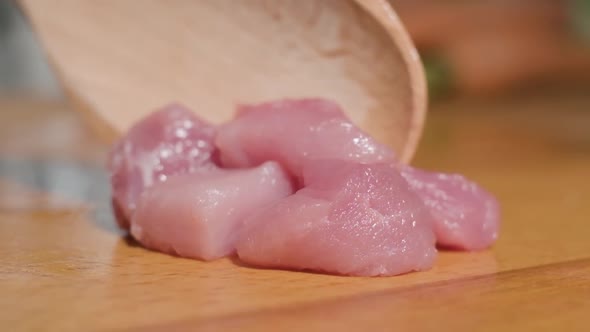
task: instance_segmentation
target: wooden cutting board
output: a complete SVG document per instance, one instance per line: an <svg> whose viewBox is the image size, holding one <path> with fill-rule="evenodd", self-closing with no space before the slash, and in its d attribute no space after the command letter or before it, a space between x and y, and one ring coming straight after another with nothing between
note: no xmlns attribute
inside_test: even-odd
<svg viewBox="0 0 590 332"><path fill-rule="evenodd" d="M502 202L503 223L500 240L492 250L475 253L442 252L433 270L389 278L355 278L306 273L253 269L227 259L208 263L171 257L142 249L120 235L107 214L89 211L87 206L105 207L107 193L96 189L105 188L105 178L99 167L106 149L94 140L64 105L26 101L0 102L0 331L181 331L185 330L264 331L388 330L405 331L590 331L590 204L590 97L551 98L547 97L506 101L485 105L461 101L434 107L416 163L424 167L464 173L488 187Z"/></svg>

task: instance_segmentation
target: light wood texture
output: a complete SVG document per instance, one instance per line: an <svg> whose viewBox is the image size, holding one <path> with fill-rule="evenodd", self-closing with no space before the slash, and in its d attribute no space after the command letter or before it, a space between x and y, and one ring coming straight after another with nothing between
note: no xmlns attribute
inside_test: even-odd
<svg viewBox="0 0 590 332"><path fill-rule="evenodd" d="M236 103L250 103L290 97L327 97L342 104L354 122L397 151L403 161L410 161L419 140L425 115L426 91L423 70L416 51L404 28L386 0L199 0L176 0L172 3L155 0L100 1L84 0L21 0L23 5L48 53L56 66L69 93L81 109L85 109L97 128L111 138L123 131L142 116L158 107L174 101L184 103L209 120L219 122L231 118Z"/></svg>
<svg viewBox="0 0 590 332"><path fill-rule="evenodd" d="M320 302L309 305L238 314L209 320L188 320L175 323L135 328L130 331L192 331L196 330L235 331L272 331L272 327L280 326L282 331L460 331L584 331L590 324L586 323L590 301L590 259L523 269L469 278L459 278L451 282L435 282L424 285L391 290L378 293Z"/></svg>
<svg viewBox="0 0 590 332"><path fill-rule="evenodd" d="M442 252L432 271L389 278L356 278L248 268L226 259L208 263L172 257L143 249L126 240L114 229L112 220L96 219L87 208L89 202L54 194L50 200L35 187L19 182L2 167L0 175L0 331L144 331L210 330L235 331L324 331L330 328L348 330L477 331L589 331L590 323L586 316L590 309L590 222L590 130L590 97L569 97L562 98L523 99L486 104L457 102L436 107L432 113L416 163L424 167L462 172L483 184L498 196L502 205L503 221L500 239L493 249L476 253ZM77 115L58 104L0 102L0 137L12 144L0 144L0 166L8 160L30 160L33 165L45 160L80 160L88 165L104 156L104 151L92 136L77 127ZM42 127L37 119L62 118L72 140L82 142L94 155L72 143L69 152L54 147L63 138ZM30 132L30 126L38 128L40 148L31 148L31 141L18 132ZM74 178L70 185L75 186L82 179Z"/></svg>

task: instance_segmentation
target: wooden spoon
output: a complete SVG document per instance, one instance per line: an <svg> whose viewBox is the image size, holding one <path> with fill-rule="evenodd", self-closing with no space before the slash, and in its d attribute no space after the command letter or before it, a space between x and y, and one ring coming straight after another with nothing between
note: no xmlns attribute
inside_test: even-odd
<svg viewBox="0 0 590 332"><path fill-rule="evenodd" d="M93 119L92 124L112 139L127 129L132 123L156 108L173 101L185 104L210 121L221 122L231 118L236 103L250 103L289 97L325 97L339 102L354 122L394 149L404 162L409 162L420 138L426 111L426 88L423 70L417 53L409 37L395 13L385 0L177 0L168 2L157 0L20 0L59 74L69 95Z"/></svg>

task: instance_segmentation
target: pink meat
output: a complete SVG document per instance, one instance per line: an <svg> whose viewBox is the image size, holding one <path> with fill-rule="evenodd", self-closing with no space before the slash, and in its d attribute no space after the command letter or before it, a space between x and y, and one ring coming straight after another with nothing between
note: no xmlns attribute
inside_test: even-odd
<svg viewBox="0 0 590 332"><path fill-rule="evenodd" d="M238 239L237 252L241 260L257 266L319 271L338 274L363 276L394 275L431 268L436 256L435 241L429 212L418 197L410 190L407 183L400 175L394 165L381 163L373 164L362 164L337 160L313 162L306 166L304 179L306 187L269 208L261 211L249 218L248 225Z"/></svg>
<svg viewBox="0 0 590 332"><path fill-rule="evenodd" d="M368 163L375 162L392 161L394 157L393 152L351 123L338 105L330 101L319 99L305 99L295 100L288 99L261 104L239 107L236 118L220 128L216 141L221 153L221 161L224 166L233 167L249 167L257 165L267 160L277 160L295 177L300 178L304 163L309 160L320 158L350 160Z"/></svg>
<svg viewBox="0 0 590 332"><path fill-rule="evenodd" d="M408 167L402 167L401 172L402 176L407 180L411 187L421 198L429 209L434 219L434 228L438 244L447 247L468 250L477 250L489 247L496 241L499 231L499 205L495 197L481 187L460 175L429 172Z"/></svg>
<svg viewBox="0 0 590 332"><path fill-rule="evenodd" d="M147 248L184 257L211 260L237 252L243 261L257 266L319 271L338 274L365 276L394 275L431 268L436 256L435 244L459 249L474 250L489 247L498 237L499 207L493 196L480 187L461 176L427 172L397 164L393 152L351 123L336 103L318 99L278 101L239 107L236 118L217 130L181 106L173 105L163 108L137 123L113 149L109 157L114 210L121 228L130 228L132 236ZM295 193L292 178L303 188Z"/></svg>
<svg viewBox="0 0 590 332"><path fill-rule="evenodd" d="M123 228L128 228L128 221L132 215L138 198L144 189L160 182L166 181L168 177L176 175L194 172L204 169L210 169L215 166L212 160L215 150L213 142L216 132L214 128L185 107L178 105L169 105L153 113L135 124L121 140L114 147L110 154L108 166L111 172L111 183L113 191L113 204L119 225Z"/></svg>
<svg viewBox="0 0 590 332"><path fill-rule="evenodd" d="M204 173L197 173L173 176L167 181L153 186L145 191L138 203L137 209L131 221L131 235L145 247L184 257L211 260L231 254L234 250L235 239L240 232L245 218L254 212L265 208L292 193L292 187L287 173L275 162L267 162L255 168L235 170L220 170Z"/></svg>
<svg viewBox="0 0 590 332"><path fill-rule="evenodd" d="M225 165L236 167L255 165L262 161L270 159L279 161L295 176L301 179L303 169L308 162L321 158L348 160L364 163L395 161L393 152L373 139L351 123L337 105L331 102L318 99L305 99L301 100L286 100L239 107L236 119L220 129L216 142L221 150L221 160ZM444 246L469 250L483 249L489 246L497 239L499 219L498 205L493 196L475 184L459 176L450 176L406 168L402 173L423 200L435 218L435 226L438 243Z"/></svg>

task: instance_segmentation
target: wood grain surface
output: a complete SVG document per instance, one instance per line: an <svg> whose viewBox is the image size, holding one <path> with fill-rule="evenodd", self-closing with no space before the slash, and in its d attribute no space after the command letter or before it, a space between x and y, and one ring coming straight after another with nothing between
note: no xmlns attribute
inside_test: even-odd
<svg viewBox="0 0 590 332"><path fill-rule="evenodd" d="M220 0L175 1L173 5L156 0L109 0L98 2L90 0L19 0L68 92L94 121L98 129L112 137L125 130L147 112L172 101L181 101L200 115L213 122L225 121L231 117L236 103L251 103L290 97L295 98L314 96L328 98L346 106L347 113L357 124L391 146L404 161L409 161L414 154L423 125L426 107L426 84L422 65L413 44L396 15L385 0L253 0L246 1Z"/></svg>
<svg viewBox="0 0 590 332"><path fill-rule="evenodd" d="M116 230L105 206L108 195L100 166L106 150L88 132L72 112L60 103L0 100L0 331L172 331L185 330L256 331L396 330L429 331L590 331L590 241L590 98L576 95L517 98L492 102L452 101L434 107L415 163L423 167L465 173L494 192L501 200L503 220L500 241L490 250L474 253L442 252L433 270L388 278L356 278L249 268L229 259L206 263L173 257L145 250Z"/></svg>

